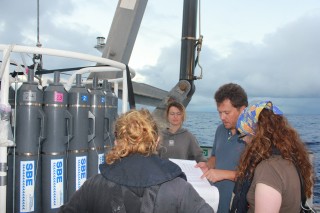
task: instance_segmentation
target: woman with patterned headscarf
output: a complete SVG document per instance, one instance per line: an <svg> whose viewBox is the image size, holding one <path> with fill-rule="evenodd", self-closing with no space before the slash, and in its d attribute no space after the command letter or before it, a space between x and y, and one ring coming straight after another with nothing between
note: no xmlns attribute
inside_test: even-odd
<svg viewBox="0 0 320 213"><path fill-rule="evenodd" d="M277 212L289 213L300 212L301 194L311 197L313 184L313 169L309 159L308 152L295 129L289 124L287 120L279 109L269 101L263 101L248 106L243 110L238 119L237 128L240 133L243 140L247 143L247 147L242 154L236 175L237 181L234 191L235 195L233 200L231 212L257 212L261 213L266 212L270 213ZM303 185L305 189L301 189L300 178Z"/></svg>

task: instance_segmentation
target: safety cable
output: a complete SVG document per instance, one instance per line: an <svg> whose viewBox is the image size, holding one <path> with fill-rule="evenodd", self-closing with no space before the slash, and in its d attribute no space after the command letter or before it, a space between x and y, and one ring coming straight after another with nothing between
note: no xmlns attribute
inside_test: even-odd
<svg viewBox="0 0 320 213"><path fill-rule="evenodd" d="M41 0L37 0L37 42L36 46L40 48L43 45L40 42L40 16L39 18L40 10L40 5L39 1ZM43 66L42 55L40 54L33 54L33 58L32 58L34 66L35 68L36 66L35 73L37 70L41 71ZM41 84L41 75L38 76L40 77L36 77L39 81Z"/></svg>
<svg viewBox="0 0 320 213"><path fill-rule="evenodd" d="M199 10L198 14L199 18L198 17L199 23L199 39L198 37L196 45L197 53L197 54L195 62L195 68L197 65L200 69L200 76L195 76L195 79L202 79L203 75L203 70L202 65L201 67L199 60L200 62L200 54L202 46L203 36L202 34L201 36L201 0L199 0L199 5L198 10Z"/></svg>
<svg viewBox="0 0 320 213"><path fill-rule="evenodd" d="M35 46L40 47L42 46L40 42L39 27L40 29L39 24L39 9L40 11L39 7L40 9L39 0L37 0L37 45Z"/></svg>
<svg viewBox="0 0 320 213"><path fill-rule="evenodd" d="M199 34L201 37L201 0L199 0L199 8L198 6L199 14L198 12L199 16L198 14L199 18Z"/></svg>

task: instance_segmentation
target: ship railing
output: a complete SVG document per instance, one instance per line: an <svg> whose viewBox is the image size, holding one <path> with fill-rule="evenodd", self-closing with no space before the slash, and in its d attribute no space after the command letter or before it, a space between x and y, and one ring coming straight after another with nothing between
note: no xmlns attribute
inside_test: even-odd
<svg viewBox="0 0 320 213"><path fill-rule="evenodd" d="M121 83L123 84L123 90L122 99L123 103L127 103L128 99L128 89L127 80L126 65L122 63L112 60L100 57L87 54L69 51L38 47L34 47L17 45L6 45L0 44L0 50L3 51L3 59L1 65L0 71L1 87L1 104L9 105L8 100L9 88L10 84L9 73L10 57L11 53L32 54L44 55L61 57L65 58L76 59L85 61L98 63L102 65L106 65L106 67L91 67L79 69L79 70L74 72L70 78L65 86L68 91L75 79L76 74L90 73L95 72L111 72L117 71L122 72L122 77L113 79L108 79L108 81L114 83L115 93L118 97L118 84ZM130 76L132 78L134 78L136 72L131 68L129 66ZM122 113L126 112L128 108L127 104L122 104ZM13 62L16 64L18 62ZM19 64L20 67L23 66Z"/></svg>

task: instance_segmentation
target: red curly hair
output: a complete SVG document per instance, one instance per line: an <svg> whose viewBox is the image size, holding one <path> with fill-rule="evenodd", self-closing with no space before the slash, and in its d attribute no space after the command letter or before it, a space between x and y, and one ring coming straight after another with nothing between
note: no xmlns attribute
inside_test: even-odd
<svg viewBox="0 0 320 213"><path fill-rule="evenodd" d="M253 177L254 171L258 164L262 161L271 157L274 148L280 151L282 158L292 162L300 172L305 186L305 193L307 197L311 197L314 180L313 168L310 161L308 152L297 131L291 126L283 115L276 115L271 111L273 110L263 109L259 116L254 135L251 142L242 154L240 160L236 176L239 181L241 181L248 177Z"/></svg>
<svg viewBox="0 0 320 213"><path fill-rule="evenodd" d="M159 136L158 129L157 125L150 112L145 109L140 110L132 110L120 116L117 120L115 126L115 135L117 143L107 155L106 160L107 164L112 164L117 160L124 157L128 156L130 154L138 153L143 155L148 156L157 152L158 140Z"/></svg>

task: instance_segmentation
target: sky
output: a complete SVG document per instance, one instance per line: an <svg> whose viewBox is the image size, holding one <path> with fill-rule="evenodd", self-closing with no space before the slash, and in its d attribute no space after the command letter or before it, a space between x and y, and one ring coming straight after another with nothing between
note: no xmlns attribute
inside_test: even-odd
<svg viewBox="0 0 320 213"><path fill-rule="evenodd" d="M203 44L199 62L203 69L203 79L195 81L196 91L187 109L194 111L216 111L216 107L213 97L214 93L221 85L231 82L239 84L246 90L250 101L270 99L286 113L303 114L319 114L320 92L320 0L266 0L262 1L246 0L239 1L235 0L222 1L212 0L201 0L199 5L200 11L200 16L197 33L203 35ZM178 82L180 69L180 58L183 5L183 0L149 0L140 28L130 60L129 64L137 73L134 81L146 83L168 91ZM114 0L66 0L40 1L40 41L43 47L73 51L99 56L102 54L94 48L98 36L107 37L118 1ZM35 46L37 41L37 1L1 0L0 15L0 43ZM66 67L79 66L70 62L59 62L43 58L44 68L48 69L59 66ZM195 75L200 75L200 69L196 67Z"/></svg>

